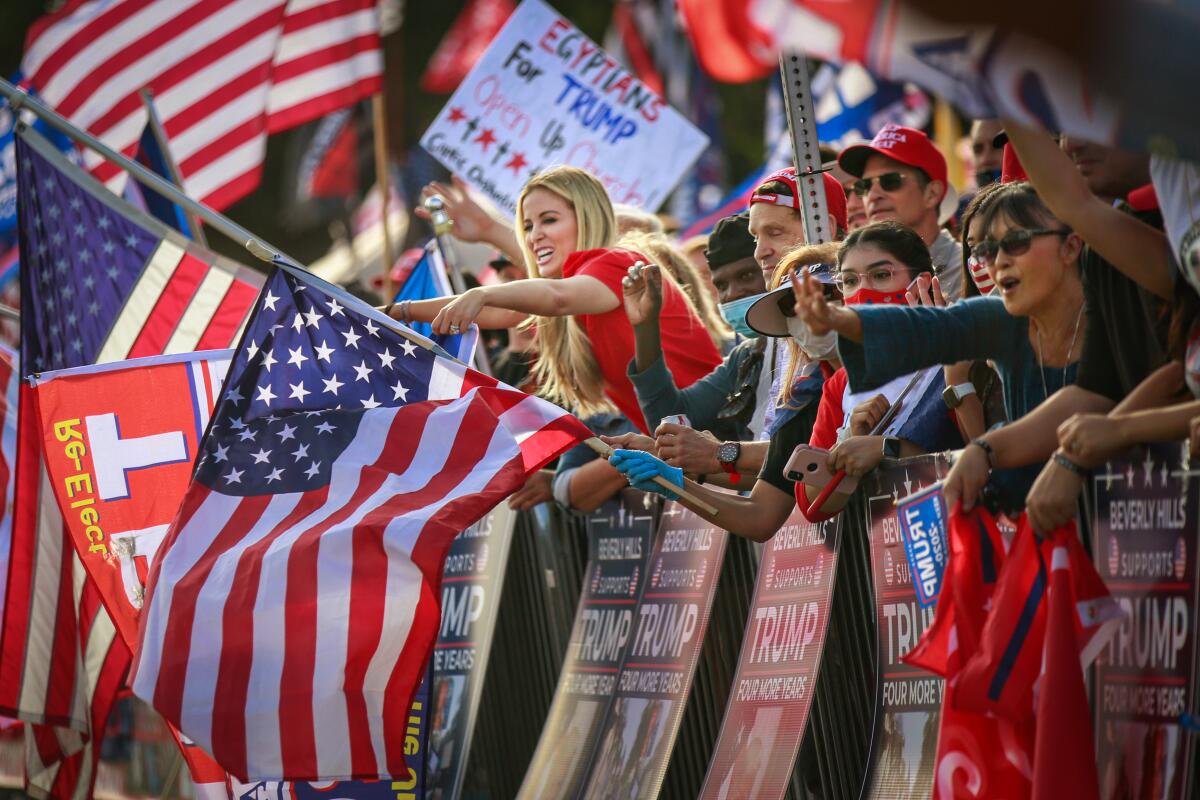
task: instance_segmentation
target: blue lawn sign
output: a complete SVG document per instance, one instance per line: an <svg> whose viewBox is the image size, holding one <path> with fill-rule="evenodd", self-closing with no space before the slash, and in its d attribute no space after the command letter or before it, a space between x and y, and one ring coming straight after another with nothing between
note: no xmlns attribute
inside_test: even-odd
<svg viewBox="0 0 1200 800"><path fill-rule="evenodd" d="M936 603L940 590L948 557L947 515L941 483L900 500L897 509L904 547L919 607L928 608Z"/></svg>
<svg viewBox="0 0 1200 800"><path fill-rule="evenodd" d="M435 241L425 246L425 254L414 267L395 297L395 301L408 300L420 300L446 296L455 293L451 285L446 266ZM418 333L435 341L449 353L464 363L471 364L479 336L478 327L473 324L465 333L454 335L433 335L429 323L412 323L408 326Z"/></svg>

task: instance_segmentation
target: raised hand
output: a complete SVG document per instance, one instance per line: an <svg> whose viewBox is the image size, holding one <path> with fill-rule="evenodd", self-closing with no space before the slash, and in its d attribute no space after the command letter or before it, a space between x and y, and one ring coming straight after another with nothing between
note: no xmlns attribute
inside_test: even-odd
<svg viewBox="0 0 1200 800"><path fill-rule="evenodd" d="M423 187L421 194L422 201L433 195L442 196L446 213L454 223L453 234L456 238L466 242L478 242L489 241L488 234L497 221L472 199L463 180L454 174L451 186L436 180ZM422 205L418 205L414 213L421 219L430 220L430 214Z"/></svg>
<svg viewBox="0 0 1200 800"><path fill-rule="evenodd" d="M821 336L835 329L836 307L832 306L826 301L821 284L816 278L810 275L800 276L794 271L790 277L796 301L795 309L797 317L807 325L814 335Z"/></svg>
<svg viewBox="0 0 1200 800"><path fill-rule="evenodd" d="M632 325L637 326L649 323L657 324L662 307L661 270L657 265L638 263L629 268L627 276L622 280L624 309Z"/></svg>
<svg viewBox="0 0 1200 800"><path fill-rule="evenodd" d="M913 306L921 305L942 307L949 304L942 291L939 279L927 273L921 273L909 286L906 291L906 298L908 305Z"/></svg>

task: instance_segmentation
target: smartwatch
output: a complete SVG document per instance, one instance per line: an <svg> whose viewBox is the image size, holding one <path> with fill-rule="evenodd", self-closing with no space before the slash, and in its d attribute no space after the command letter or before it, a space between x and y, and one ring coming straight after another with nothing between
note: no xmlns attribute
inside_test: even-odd
<svg viewBox="0 0 1200 800"><path fill-rule="evenodd" d="M966 397L977 394L975 386L971 383L967 382L946 387L941 396L947 407L953 410L958 408Z"/></svg>
<svg viewBox="0 0 1200 800"><path fill-rule="evenodd" d="M885 458L896 459L901 458L901 450L902 440L894 436L883 436L882 453Z"/></svg>
<svg viewBox="0 0 1200 800"><path fill-rule="evenodd" d="M724 442L720 444L717 453L717 459L720 466L723 471L728 474L732 483L737 484L740 480L741 476L736 469L736 463L740 456L741 450L741 444L738 442Z"/></svg>

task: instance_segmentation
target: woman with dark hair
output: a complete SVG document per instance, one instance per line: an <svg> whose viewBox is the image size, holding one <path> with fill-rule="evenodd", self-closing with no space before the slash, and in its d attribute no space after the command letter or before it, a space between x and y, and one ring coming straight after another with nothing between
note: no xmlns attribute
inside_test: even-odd
<svg viewBox="0 0 1200 800"><path fill-rule="evenodd" d="M989 359L1003 378L1005 407L1010 419L1018 419L1075 378L1086 314L1079 270L1080 238L1058 221L1027 182L1000 185L982 200L971 228L978 238L970 252L986 269L999 294L973 298L949 307L905 307L837 308L826 303L819 288L810 282L796 283L797 312L816 334L831 330L839 333L839 350L853 389L860 390L877 386L899 374L935 364L948 364L966 360ZM992 459L985 442L974 439L961 458Z"/></svg>

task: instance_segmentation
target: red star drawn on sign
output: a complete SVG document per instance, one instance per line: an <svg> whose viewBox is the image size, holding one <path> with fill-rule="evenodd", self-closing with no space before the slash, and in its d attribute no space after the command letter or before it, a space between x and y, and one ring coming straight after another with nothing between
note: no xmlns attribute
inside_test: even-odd
<svg viewBox="0 0 1200 800"><path fill-rule="evenodd" d="M514 175L519 175L521 169L529 164L522 153L517 152L513 156L504 166L513 170Z"/></svg>
<svg viewBox="0 0 1200 800"><path fill-rule="evenodd" d="M466 118L466 114L461 107L452 107L449 112L448 118L448 122L452 124L462 120Z"/></svg>
<svg viewBox="0 0 1200 800"><path fill-rule="evenodd" d="M494 129L489 129L485 128L478 137L476 137L474 141L481 144L482 149L486 152L490 144L494 143L496 140L494 133Z"/></svg>

